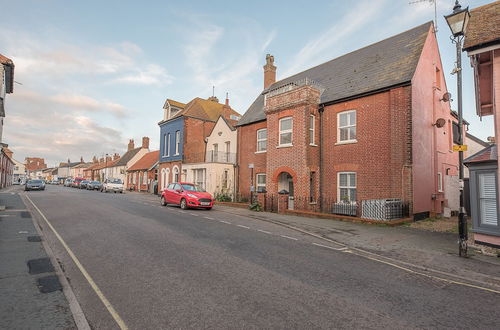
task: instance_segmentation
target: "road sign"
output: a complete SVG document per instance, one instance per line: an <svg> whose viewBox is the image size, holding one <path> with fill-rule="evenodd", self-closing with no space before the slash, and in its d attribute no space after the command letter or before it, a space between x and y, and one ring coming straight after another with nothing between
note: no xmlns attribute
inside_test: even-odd
<svg viewBox="0 0 500 330"><path fill-rule="evenodd" d="M248 166L248 168L253 169L254 168L254 164L252 163L251 162Z"/></svg>
<svg viewBox="0 0 500 330"><path fill-rule="evenodd" d="M453 147L453 151L467 151L467 145L454 145Z"/></svg>

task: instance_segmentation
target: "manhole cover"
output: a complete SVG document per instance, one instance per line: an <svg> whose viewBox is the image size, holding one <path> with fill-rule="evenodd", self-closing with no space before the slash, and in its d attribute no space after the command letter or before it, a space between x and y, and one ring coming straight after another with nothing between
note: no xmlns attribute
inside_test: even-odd
<svg viewBox="0 0 500 330"><path fill-rule="evenodd" d="M29 272L31 274L37 274L49 272L54 272L54 268L49 258L42 258L38 259L35 259L29 260L27 264L28 264Z"/></svg>
<svg viewBox="0 0 500 330"><path fill-rule="evenodd" d="M53 292L58 290L62 290L62 286L59 281L58 277L55 275L51 275L43 277L42 277L37 280L38 284L39 291L42 293L48 293Z"/></svg>
<svg viewBox="0 0 500 330"><path fill-rule="evenodd" d="M41 242L41 237L39 235L35 235L33 236L28 236L27 239L29 242Z"/></svg>
<svg viewBox="0 0 500 330"><path fill-rule="evenodd" d="M31 218L31 213L26 211L22 211L21 213L21 217L24 218Z"/></svg>

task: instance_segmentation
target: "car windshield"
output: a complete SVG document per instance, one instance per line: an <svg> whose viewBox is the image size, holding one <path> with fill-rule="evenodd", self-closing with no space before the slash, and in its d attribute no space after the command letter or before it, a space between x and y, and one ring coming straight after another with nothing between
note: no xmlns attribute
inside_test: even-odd
<svg viewBox="0 0 500 330"><path fill-rule="evenodd" d="M205 192L205 190L201 187L199 185L183 184L182 185L183 190L188 191L201 192Z"/></svg>
<svg viewBox="0 0 500 330"><path fill-rule="evenodd" d="M122 183L121 179L110 179L109 182L113 184L122 184Z"/></svg>
<svg viewBox="0 0 500 330"><path fill-rule="evenodd" d="M43 183L42 180L31 180L29 181L28 182L28 183L33 184L39 184Z"/></svg>
<svg viewBox="0 0 500 330"><path fill-rule="evenodd" d="M87 183L91 181L83 180L82 183Z"/></svg>
<svg viewBox="0 0 500 330"><path fill-rule="evenodd" d="M90 183L94 184L98 184L101 182L97 181L93 181Z"/></svg>

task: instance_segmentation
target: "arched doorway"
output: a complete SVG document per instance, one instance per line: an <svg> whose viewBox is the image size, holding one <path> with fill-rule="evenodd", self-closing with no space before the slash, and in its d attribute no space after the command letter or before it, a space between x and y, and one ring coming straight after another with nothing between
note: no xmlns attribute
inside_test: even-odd
<svg viewBox="0 0 500 330"><path fill-rule="evenodd" d="M294 187L293 178L291 174L287 172L281 172L278 177L278 192L285 191L287 191L289 195L288 205L288 209L294 209Z"/></svg>
<svg viewBox="0 0 500 330"><path fill-rule="evenodd" d="M177 165L176 164L173 168L173 182L179 182L180 180L179 173L179 169Z"/></svg>

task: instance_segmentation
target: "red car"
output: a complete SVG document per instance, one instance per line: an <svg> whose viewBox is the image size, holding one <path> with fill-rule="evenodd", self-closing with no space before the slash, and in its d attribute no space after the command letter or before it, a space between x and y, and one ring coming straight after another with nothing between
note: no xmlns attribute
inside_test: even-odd
<svg viewBox="0 0 500 330"><path fill-rule="evenodd" d="M178 182L169 184L163 191L161 197L161 205L165 206L168 204L173 204L180 205L181 209L196 208L203 208L209 210L213 208L213 199L211 194L206 192L200 186L190 183Z"/></svg>
<svg viewBox="0 0 500 330"><path fill-rule="evenodd" d="M84 179L85 181L85 178L79 177L75 177L72 183L72 187L79 188L80 188L80 184Z"/></svg>

